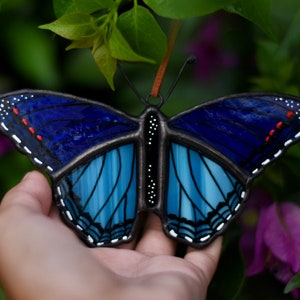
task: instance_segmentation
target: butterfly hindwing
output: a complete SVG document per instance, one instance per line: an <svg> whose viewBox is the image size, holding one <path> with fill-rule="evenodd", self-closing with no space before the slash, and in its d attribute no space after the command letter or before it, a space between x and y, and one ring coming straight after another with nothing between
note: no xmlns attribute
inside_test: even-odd
<svg viewBox="0 0 300 300"><path fill-rule="evenodd" d="M206 245L225 229L226 225L237 212L246 195L244 185L232 175L230 171L198 151L177 143L171 143L169 151L169 168L167 186L167 195L164 203L165 225L165 231L170 235L175 238L198 247Z"/></svg>
<svg viewBox="0 0 300 300"><path fill-rule="evenodd" d="M130 143L110 150L75 168L69 172L55 184L55 195L57 203L65 219L76 228L90 245L95 246L114 244L130 239L132 235L133 226L135 222L137 211L137 166L136 144Z"/></svg>

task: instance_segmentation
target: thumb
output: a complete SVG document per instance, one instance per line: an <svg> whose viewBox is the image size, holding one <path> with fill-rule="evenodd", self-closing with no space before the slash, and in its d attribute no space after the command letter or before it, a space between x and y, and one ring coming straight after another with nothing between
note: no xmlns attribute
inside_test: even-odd
<svg viewBox="0 0 300 300"><path fill-rule="evenodd" d="M52 202L51 189L47 180L42 174L36 171L31 172L27 173L21 182L9 191L7 193L4 197L1 203L0 210L14 207L15 208L25 208L33 212L46 214L49 214Z"/></svg>

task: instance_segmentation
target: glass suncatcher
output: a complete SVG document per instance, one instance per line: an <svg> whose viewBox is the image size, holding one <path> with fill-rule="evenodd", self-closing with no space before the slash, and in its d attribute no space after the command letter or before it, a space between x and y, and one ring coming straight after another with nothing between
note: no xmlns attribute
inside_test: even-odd
<svg viewBox="0 0 300 300"><path fill-rule="evenodd" d="M291 96L274 94L243 94L230 96L197 106L172 118L168 118L160 112L160 105L154 106L147 102L144 111L137 119L106 105L65 94L35 90L24 90L2 95L0 99L0 127L3 133L12 139L18 148L30 158L33 164L49 174L52 182L54 200L63 218L89 246L110 246L131 240L135 233L139 213L143 211L153 212L160 216L164 232L172 239L199 248L207 245L224 232L228 225L241 210L247 198L252 181L268 165L282 154L285 149L300 138L300 99Z"/></svg>

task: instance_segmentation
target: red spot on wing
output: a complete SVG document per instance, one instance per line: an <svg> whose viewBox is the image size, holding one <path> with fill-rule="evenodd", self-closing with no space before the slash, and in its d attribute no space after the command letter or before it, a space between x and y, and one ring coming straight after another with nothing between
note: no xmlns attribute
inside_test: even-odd
<svg viewBox="0 0 300 300"><path fill-rule="evenodd" d="M30 127L28 128L31 133L34 134L35 133L35 129L32 127Z"/></svg>
<svg viewBox="0 0 300 300"><path fill-rule="evenodd" d="M280 123L279 121L276 125L276 128L279 129L282 127L283 123L281 120Z"/></svg>
<svg viewBox="0 0 300 300"><path fill-rule="evenodd" d="M281 130L282 130L284 126L284 122L282 121L280 121L276 123L275 128L274 128L270 130L268 135L266 136L265 141L266 143L270 142L271 138ZM291 118L293 117L294 113L295 112L290 111L286 113L286 117L290 119Z"/></svg>
<svg viewBox="0 0 300 300"><path fill-rule="evenodd" d="M14 109L13 107L13 113L17 115L19 114L19 110L15 107Z"/></svg>
<svg viewBox="0 0 300 300"><path fill-rule="evenodd" d="M287 118L291 118L294 114L292 111L288 111L290 112L287 112L286 116Z"/></svg>
<svg viewBox="0 0 300 300"><path fill-rule="evenodd" d="M25 118L24 118L21 120L23 124L27 127L30 132L35 135L35 129L33 127L29 126L29 121ZM12 110L15 115L19 115L20 113L20 112L15 106ZM43 139L41 135L36 135L37 140L42 141L42 139Z"/></svg>
<svg viewBox="0 0 300 300"><path fill-rule="evenodd" d="M269 137L270 136L274 135L276 131L274 130L276 129L272 129L269 133Z"/></svg>

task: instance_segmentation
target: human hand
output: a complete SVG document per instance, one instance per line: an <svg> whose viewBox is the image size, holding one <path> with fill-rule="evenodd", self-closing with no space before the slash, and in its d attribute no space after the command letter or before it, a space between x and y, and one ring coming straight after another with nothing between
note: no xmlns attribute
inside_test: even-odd
<svg viewBox="0 0 300 300"><path fill-rule="evenodd" d="M123 299L138 300L157 299L171 300L205 299L207 289L217 265L221 248L221 237L207 248L200 250L189 247L184 258L175 257L176 243L165 236L162 231L159 217L149 214L143 234L140 240L121 245L116 248L89 248L84 245L69 228L64 225L60 219L56 207L52 205L51 190L45 177L35 171L26 175L22 182L7 193L0 206L0 280L9 299L37 299L41 300L48 299L107 299Z"/></svg>

